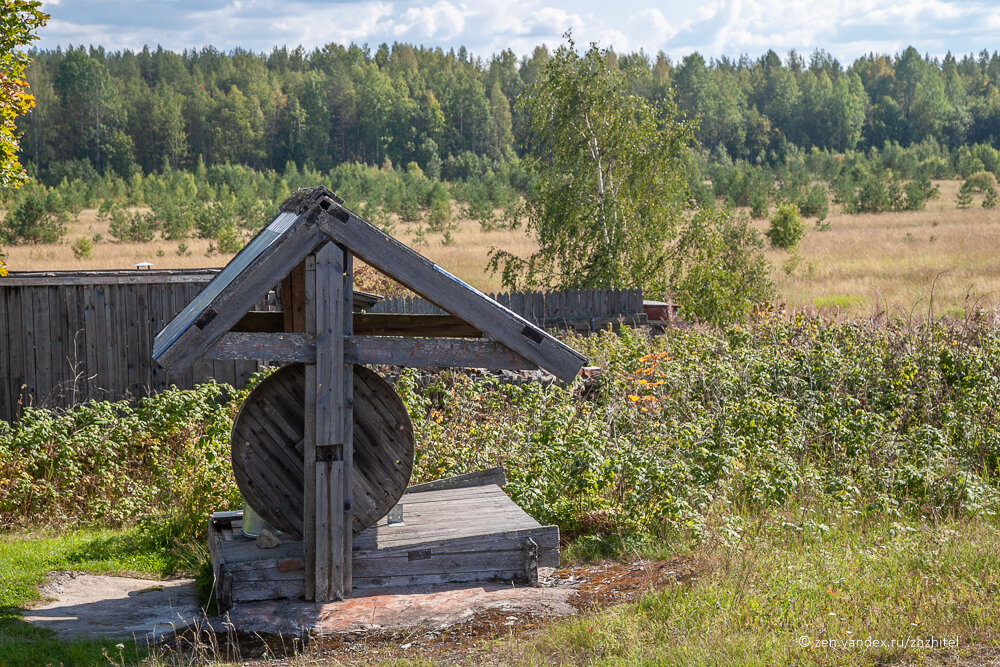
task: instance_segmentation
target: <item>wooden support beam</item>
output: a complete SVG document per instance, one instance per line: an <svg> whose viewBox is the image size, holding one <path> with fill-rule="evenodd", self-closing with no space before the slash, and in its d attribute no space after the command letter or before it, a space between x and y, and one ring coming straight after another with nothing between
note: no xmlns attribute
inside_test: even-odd
<svg viewBox="0 0 1000 667"><path fill-rule="evenodd" d="M312 363L305 366L305 411L304 418L303 473L303 543L305 567L304 597L308 600L316 600L316 535L317 517L316 513L317 501L316 482L318 474L316 462L316 364ZM305 287L307 302L314 303L316 288L315 255L309 255L305 260ZM311 307L306 311L306 333L315 338L317 330L316 309Z"/></svg>
<svg viewBox="0 0 1000 667"><path fill-rule="evenodd" d="M311 302L315 315L316 341L315 386L315 556L314 593L317 603L345 597L350 591L350 573L346 565L345 554L350 554L351 516L350 472L353 463L352 450L353 416L352 412L353 368L345 363L344 352L345 333L350 334L352 319L351 310L352 284L350 256L339 245L327 244L317 251L315 266L315 294Z"/></svg>
<svg viewBox="0 0 1000 667"><path fill-rule="evenodd" d="M304 260L291 270L289 274L283 278L281 283L282 293L282 315L283 321L282 330L286 332L304 332L306 325L306 314L305 291L306 269Z"/></svg>
<svg viewBox="0 0 1000 667"><path fill-rule="evenodd" d="M353 330L356 335L377 336L407 336L434 337L438 336L462 338L469 337L481 338L482 332L459 318L451 315L375 313L354 314L354 326Z"/></svg>
<svg viewBox="0 0 1000 667"><path fill-rule="evenodd" d="M354 255L410 288L449 313L461 314L462 319L564 380L570 383L587 360L584 356L549 335L523 318L498 304L456 277L365 221L330 198L325 198L307 213L307 224L313 224L335 242L348 246Z"/></svg>
<svg viewBox="0 0 1000 667"><path fill-rule="evenodd" d="M481 337L480 331L456 317L449 315L375 313L355 313L353 317L353 330L355 334L375 336L418 336L425 337L438 336L463 338L468 337ZM244 333L279 333L284 331L284 316L282 312L249 311L232 327L231 332Z"/></svg>
<svg viewBox="0 0 1000 667"><path fill-rule="evenodd" d="M342 587L344 556L343 517L344 461L316 461L315 476L316 502L315 507L316 536L315 551L315 601L326 602L343 597L344 592Z"/></svg>
<svg viewBox="0 0 1000 667"><path fill-rule="evenodd" d="M344 357L343 381L344 411L342 417L344 462L343 487L344 502L343 507L343 594L350 595L353 587L353 527L354 523L353 498L353 431L354 427L353 402L354 370L352 364ZM341 319L341 344L353 336L353 257L348 248L340 245L342 263L340 267L343 275L340 310L343 315Z"/></svg>
<svg viewBox="0 0 1000 667"><path fill-rule="evenodd" d="M474 340L455 338L414 338L353 336L345 339L345 357L349 363L362 364L395 365L415 367L490 368L514 370L532 370L538 367L518 353L495 341Z"/></svg>
<svg viewBox="0 0 1000 667"><path fill-rule="evenodd" d="M176 374L188 368L224 333L230 331L246 312L246 304L254 302L274 286L277 277L285 275L307 255L327 238L312 225L302 224L292 229L283 239L264 250L258 258L232 281L212 302L183 334L166 348L156 361L169 372ZM218 312L211 306L219 306Z"/></svg>
<svg viewBox="0 0 1000 667"><path fill-rule="evenodd" d="M314 363L316 359L315 338L312 334L298 333L226 333L205 353L204 358L218 360L252 360L282 362L295 362Z"/></svg>

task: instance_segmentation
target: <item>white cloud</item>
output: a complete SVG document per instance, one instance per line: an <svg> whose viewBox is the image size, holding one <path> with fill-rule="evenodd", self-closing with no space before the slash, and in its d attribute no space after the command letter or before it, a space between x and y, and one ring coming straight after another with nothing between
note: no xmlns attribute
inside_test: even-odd
<svg viewBox="0 0 1000 667"><path fill-rule="evenodd" d="M136 4L135 0L48 0L45 6L54 18L40 32L40 49L70 44L99 44L113 50L159 44L171 49L198 48L209 44L224 50L238 47L265 52L275 45L318 47L331 42L375 44L397 40L449 49L464 45L472 53L485 58L508 47L523 56L543 43L552 48L562 43L562 35L570 29L579 47L593 41L622 50L666 51L676 58L697 50L709 57L757 55L770 48L782 54L793 48L804 54L819 47L846 61L871 50L892 52L911 43L920 51L938 55L948 50L963 53L996 48L995 34L1000 28L1000 7L983 0L713 0L701 4L677 0L620 0L613 4L598 0L505 0L493 3L470 0L176 0Z"/></svg>
<svg viewBox="0 0 1000 667"><path fill-rule="evenodd" d="M629 21L631 28L639 33L648 35L654 43L660 44L676 34L677 30L666 18L659 8L646 8L633 15Z"/></svg>
<svg viewBox="0 0 1000 667"><path fill-rule="evenodd" d="M461 36L465 28L466 18L468 10L461 9L444 0L440 0L433 5L421 7L412 7L406 10L398 20L393 21L392 31L395 37L409 36L416 39L451 40Z"/></svg>

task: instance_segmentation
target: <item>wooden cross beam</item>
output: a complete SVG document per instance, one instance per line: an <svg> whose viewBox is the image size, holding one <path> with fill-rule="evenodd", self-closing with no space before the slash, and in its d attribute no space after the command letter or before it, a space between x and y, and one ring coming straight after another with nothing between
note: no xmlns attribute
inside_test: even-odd
<svg viewBox="0 0 1000 667"><path fill-rule="evenodd" d="M564 381L571 382L586 361L585 357L513 312L505 308L458 278L357 216L332 198L324 197L306 214L307 226L314 226L336 243L348 246L355 256L413 290L447 312L458 315L470 325L488 334L529 360L550 371Z"/></svg>
<svg viewBox="0 0 1000 667"><path fill-rule="evenodd" d="M537 366L501 343L486 340L447 338L415 338L372 336L349 336L344 339L344 351L345 363L440 368L486 368L516 370L536 370ZM303 333L227 333L205 353L204 358L220 360L251 359L272 362L293 362L316 363L315 335Z"/></svg>

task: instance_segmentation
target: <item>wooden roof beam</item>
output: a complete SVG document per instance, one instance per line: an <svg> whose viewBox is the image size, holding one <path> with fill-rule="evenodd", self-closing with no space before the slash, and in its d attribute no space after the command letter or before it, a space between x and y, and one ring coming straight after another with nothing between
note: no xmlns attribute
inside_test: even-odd
<svg viewBox="0 0 1000 667"><path fill-rule="evenodd" d="M362 219L330 197L324 197L306 214L308 226L314 225L330 239L349 248L354 255L422 296L444 310L455 315L566 382L571 382L586 361L585 357L513 312L497 303L474 288Z"/></svg>

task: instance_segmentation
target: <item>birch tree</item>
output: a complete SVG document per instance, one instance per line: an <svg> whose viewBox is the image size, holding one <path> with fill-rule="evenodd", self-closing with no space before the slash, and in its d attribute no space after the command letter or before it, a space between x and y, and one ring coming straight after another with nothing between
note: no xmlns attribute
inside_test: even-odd
<svg viewBox="0 0 1000 667"><path fill-rule="evenodd" d="M613 53L593 45L580 56L570 36L567 43L554 53L537 81L529 85L517 102L527 121L527 167L536 175L536 185L526 201L524 223L537 240L538 251L524 259L502 249L494 250L491 261L494 270L502 270L504 283L509 287L618 288L641 286L650 294L664 293L668 280L671 245L683 223L686 200L685 154L693 139L692 128L679 121L672 99L654 103L633 93L632 86L640 72L619 67Z"/></svg>

